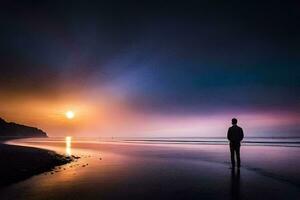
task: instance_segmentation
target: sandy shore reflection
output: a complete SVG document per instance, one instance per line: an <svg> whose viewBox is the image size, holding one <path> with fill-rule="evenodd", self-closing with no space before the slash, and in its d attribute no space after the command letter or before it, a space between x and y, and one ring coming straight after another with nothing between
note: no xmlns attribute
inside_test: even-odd
<svg viewBox="0 0 300 200"><path fill-rule="evenodd" d="M72 148L71 150L72 144L72 137L71 136L67 136L65 139L66 146L65 149L65 153L67 156L71 156L72 154Z"/></svg>

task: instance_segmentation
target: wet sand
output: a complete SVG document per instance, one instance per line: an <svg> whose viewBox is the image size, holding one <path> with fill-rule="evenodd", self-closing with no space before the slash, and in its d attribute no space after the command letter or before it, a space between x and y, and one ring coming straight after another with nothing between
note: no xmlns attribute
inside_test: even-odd
<svg viewBox="0 0 300 200"><path fill-rule="evenodd" d="M180 145L142 144L83 142L73 142L71 146L66 147L64 142L55 141L49 142L37 141L33 142L27 141L23 145L33 146L53 150L59 153L66 153L82 157L78 161L67 164L56 170L53 174L49 173L35 176L31 178L0 190L0 199L28 199L33 200L54 199L134 199L273 199L300 199L300 176L299 172L300 162L300 148L290 147L282 147L246 146L242 147L242 169L233 171L230 169L228 160L229 154L227 145Z"/></svg>
<svg viewBox="0 0 300 200"><path fill-rule="evenodd" d="M8 185L28 178L34 175L42 173L47 171L51 171L54 167L65 164L71 161L71 159L61 155L55 153L55 152L48 150L44 150L36 148L28 147L24 147L4 144L0 143L0 188Z"/></svg>

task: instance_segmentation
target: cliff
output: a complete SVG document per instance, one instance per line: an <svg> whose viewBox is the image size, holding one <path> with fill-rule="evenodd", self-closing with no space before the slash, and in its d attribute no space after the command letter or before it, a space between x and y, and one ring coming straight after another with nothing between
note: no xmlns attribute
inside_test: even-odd
<svg viewBox="0 0 300 200"><path fill-rule="evenodd" d="M0 137L24 138L33 137L47 137L47 134L43 131L37 128L23 125L14 123L12 122L6 122L4 119L0 118Z"/></svg>

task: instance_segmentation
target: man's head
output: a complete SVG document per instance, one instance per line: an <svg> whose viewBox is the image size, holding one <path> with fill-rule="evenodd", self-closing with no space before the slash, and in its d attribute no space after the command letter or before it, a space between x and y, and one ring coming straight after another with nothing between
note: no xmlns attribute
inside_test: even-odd
<svg viewBox="0 0 300 200"><path fill-rule="evenodd" d="M238 119L234 118L230 121L232 121L232 125L236 125L237 124L237 120Z"/></svg>

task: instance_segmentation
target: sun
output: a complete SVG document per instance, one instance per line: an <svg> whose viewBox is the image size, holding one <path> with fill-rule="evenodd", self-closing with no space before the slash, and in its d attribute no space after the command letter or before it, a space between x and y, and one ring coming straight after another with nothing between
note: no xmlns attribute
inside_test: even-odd
<svg viewBox="0 0 300 200"><path fill-rule="evenodd" d="M72 111L67 111L65 114L68 119L73 119L75 116L74 112Z"/></svg>

